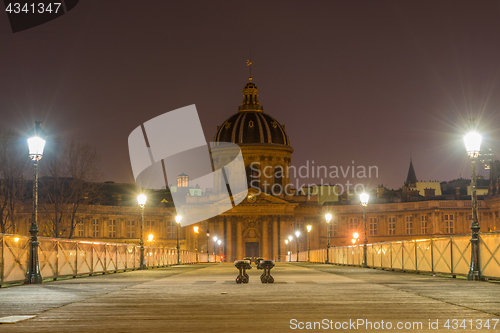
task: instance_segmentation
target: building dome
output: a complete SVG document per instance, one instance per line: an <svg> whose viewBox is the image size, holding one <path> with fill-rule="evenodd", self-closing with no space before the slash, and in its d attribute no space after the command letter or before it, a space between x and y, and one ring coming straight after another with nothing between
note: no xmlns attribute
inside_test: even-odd
<svg viewBox="0 0 500 333"><path fill-rule="evenodd" d="M274 118L264 113L263 108L259 103L258 98L258 91L257 87L250 76L249 81L245 86L243 92L243 103L238 109L238 113L230 117L220 126L219 125L214 139L215 143L222 142L228 142L238 144L267 144L290 145L288 137L283 126Z"/></svg>

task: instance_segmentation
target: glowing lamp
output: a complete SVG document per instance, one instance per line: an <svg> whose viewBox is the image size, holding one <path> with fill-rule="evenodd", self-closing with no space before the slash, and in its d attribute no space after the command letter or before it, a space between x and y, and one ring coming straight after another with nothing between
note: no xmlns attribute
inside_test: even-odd
<svg viewBox="0 0 500 333"><path fill-rule="evenodd" d="M481 135L476 132L471 132L464 136L464 141L467 153L468 154L470 158L477 158L479 154L482 139Z"/></svg>
<svg viewBox="0 0 500 333"><path fill-rule="evenodd" d="M332 218L332 214L328 213L325 215L325 219L328 224L330 222Z"/></svg>
<svg viewBox="0 0 500 333"><path fill-rule="evenodd" d="M29 155L32 161L39 161L42 157L45 144L45 138L46 136L40 126L41 122L35 122L36 125L34 129L30 131L28 140Z"/></svg>
<svg viewBox="0 0 500 333"><path fill-rule="evenodd" d="M147 196L143 194L140 194L137 198L139 206L142 208L145 206L147 200Z"/></svg>
<svg viewBox="0 0 500 333"><path fill-rule="evenodd" d="M362 206L367 206L368 204L369 198L369 194L368 194L365 192L364 192L359 195L360 201Z"/></svg>

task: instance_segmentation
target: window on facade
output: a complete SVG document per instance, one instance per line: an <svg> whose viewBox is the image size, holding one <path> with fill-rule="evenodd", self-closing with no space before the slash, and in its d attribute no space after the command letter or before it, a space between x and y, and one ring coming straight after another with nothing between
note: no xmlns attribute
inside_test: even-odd
<svg viewBox="0 0 500 333"><path fill-rule="evenodd" d="M352 233L356 232L357 230L358 225L357 218L349 218L349 232L352 236Z"/></svg>
<svg viewBox="0 0 500 333"><path fill-rule="evenodd" d="M422 234L426 234L427 232L427 221L428 219L427 215L421 215L421 232Z"/></svg>
<svg viewBox="0 0 500 333"><path fill-rule="evenodd" d="M175 222L173 221L166 221L165 236L167 238L175 238Z"/></svg>
<svg viewBox="0 0 500 333"><path fill-rule="evenodd" d="M389 235L395 235L396 233L396 218L395 216L391 216L390 218L389 216L388 227Z"/></svg>
<svg viewBox="0 0 500 333"><path fill-rule="evenodd" d="M405 233L409 235L410 234L412 234L412 230L413 230L412 226L413 218L412 216L406 216L405 229Z"/></svg>
<svg viewBox="0 0 500 333"><path fill-rule="evenodd" d="M331 221L331 225L329 229L330 235L330 237L333 237L338 235L338 221L334 219Z"/></svg>
<svg viewBox="0 0 500 333"><path fill-rule="evenodd" d="M133 220L127 220L126 224L127 234L127 238L135 238L135 221Z"/></svg>
<svg viewBox="0 0 500 333"><path fill-rule="evenodd" d="M145 237L147 238L149 234L154 234L155 221L149 220L150 221L146 221L145 228Z"/></svg>
<svg viewBox="0 0 500 333"><path fill-rule="evenodd" d="M116 225L116 220L109 220L109 225L108 223L109 231L109 237L116 237L116 229L117 223Z"/></svg>
<svg viewBox="0 0 500 333"><path fill-rule="evenodd" d="M84 226L83 221L82 221L78 223L77 231L78 237L84 237Z"/></svg>
<svg viewBox="0 0 500 333"><path fill-rule="evenodd" d="M454 215L452 214L446 214L444 215L445 227L445 233L450 234L454 233Z"/></svg>
<svg viewBox="0 0 500 333"><path fill-rule="evenodd" d="M97 238L98 236L99 238L99 223L98 219L92 219L92 236Z"/></svg>
<svg viewBox="0 0 500 333"><path fill-rule="evenodd" d="M369 220L369 235L372 236L377 235L377 231L378 227L377 218L375 217L370 217Z"/></svg>

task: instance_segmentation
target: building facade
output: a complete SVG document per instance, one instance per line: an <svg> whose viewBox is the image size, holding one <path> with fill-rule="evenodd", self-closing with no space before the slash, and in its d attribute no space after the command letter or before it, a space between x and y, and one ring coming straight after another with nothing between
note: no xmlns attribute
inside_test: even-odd
<svg viewBox="0 0 500 333"><path fill-rule="evenodd" d="M347 204L341 201L338 196L322 197L312 190L293 190L290 185L289 169L293 150L284 126L265 112L259 101L257 88L251 77L243 90L243 101L236 114L232 115L216 129L214 150L219 149L217 156L222 160L213 163L227 165L225 158L235 154L231 151L224 151L217 143L226 142L237 144L242 152L246 173L246 180L250 188L247 197L236 207L217 216L190 226L177 228L175 221L176 210L168 200L158 200L146 203L143 236L146 241L151 233L154 239L145 245L175 247L179 236L181 249L221 254L229 261L250 257L260 257L277 260L290 252L327 247L328 238L331 246L342 246L362 241L364 233L363 208L358 204ZM443 235L470 233L471 211L471 200L426 200L413 202L368 204L366 220L367 237L369 242L425 238ZM78 211L78 222L73 233L73 238L122 243L138 243L140 235L140 208L135 206L122 206L86 205ZM482 231L500 231L500 195L494 195L479 201L479 221ZM17 233L28 234L31 211L31 206L19 208L18 214L19 226ZM431 186L418 187L412 163L406 185L408 192L424 190ZM196 210L204 196L187 191L186 204ZM220 191L226 183L221 179L215 179L213 192ZM182 175L177 184L178 190L187 185L188 175ZM331 213L334 217L328 225L325 220L326 213ZM40 213L40 225L44 223L44 216ZM311 232L307 231L306 225L311 225ZM359 234L358 239L352 239L355 233ZM214 241L214 237L221 241L220 245ZM293 241L285 243L291 235ZM226 170L231 174L235 170ZM69 237L66 233L60 237Z"/></svg>

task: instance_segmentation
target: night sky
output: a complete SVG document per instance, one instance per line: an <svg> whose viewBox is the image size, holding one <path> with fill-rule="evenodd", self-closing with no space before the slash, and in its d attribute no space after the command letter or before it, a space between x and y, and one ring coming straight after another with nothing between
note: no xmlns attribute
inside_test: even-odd
<svg viewBox="0 0 500 333"><path fill-rule="evenodd" d="M128 153L128 134L140 124L162 113L196 103L207 141L211 141L219 124L235 113L242 100L242 90L249 78L246 63L251 48L254 81L258 86L264 111L285 125L293 148L292 165L298 167L313 159L315 165L371 165L379 166L379 178L366 181L367 186L381 184L397 189L405 181L411 154L419 180L447 180L469 176L470 169L462 139L467 118L474 114L484 136L484 143L489 144L498 158L500 93L500 1L167 1L83 0L66 15L39 27L12 34L6 14L0 14L0 130L12 128L24 132L32 128L35 120L42 120L45 129L51 136L93 143L102 156L103 181L133 182Z"/></svg>

